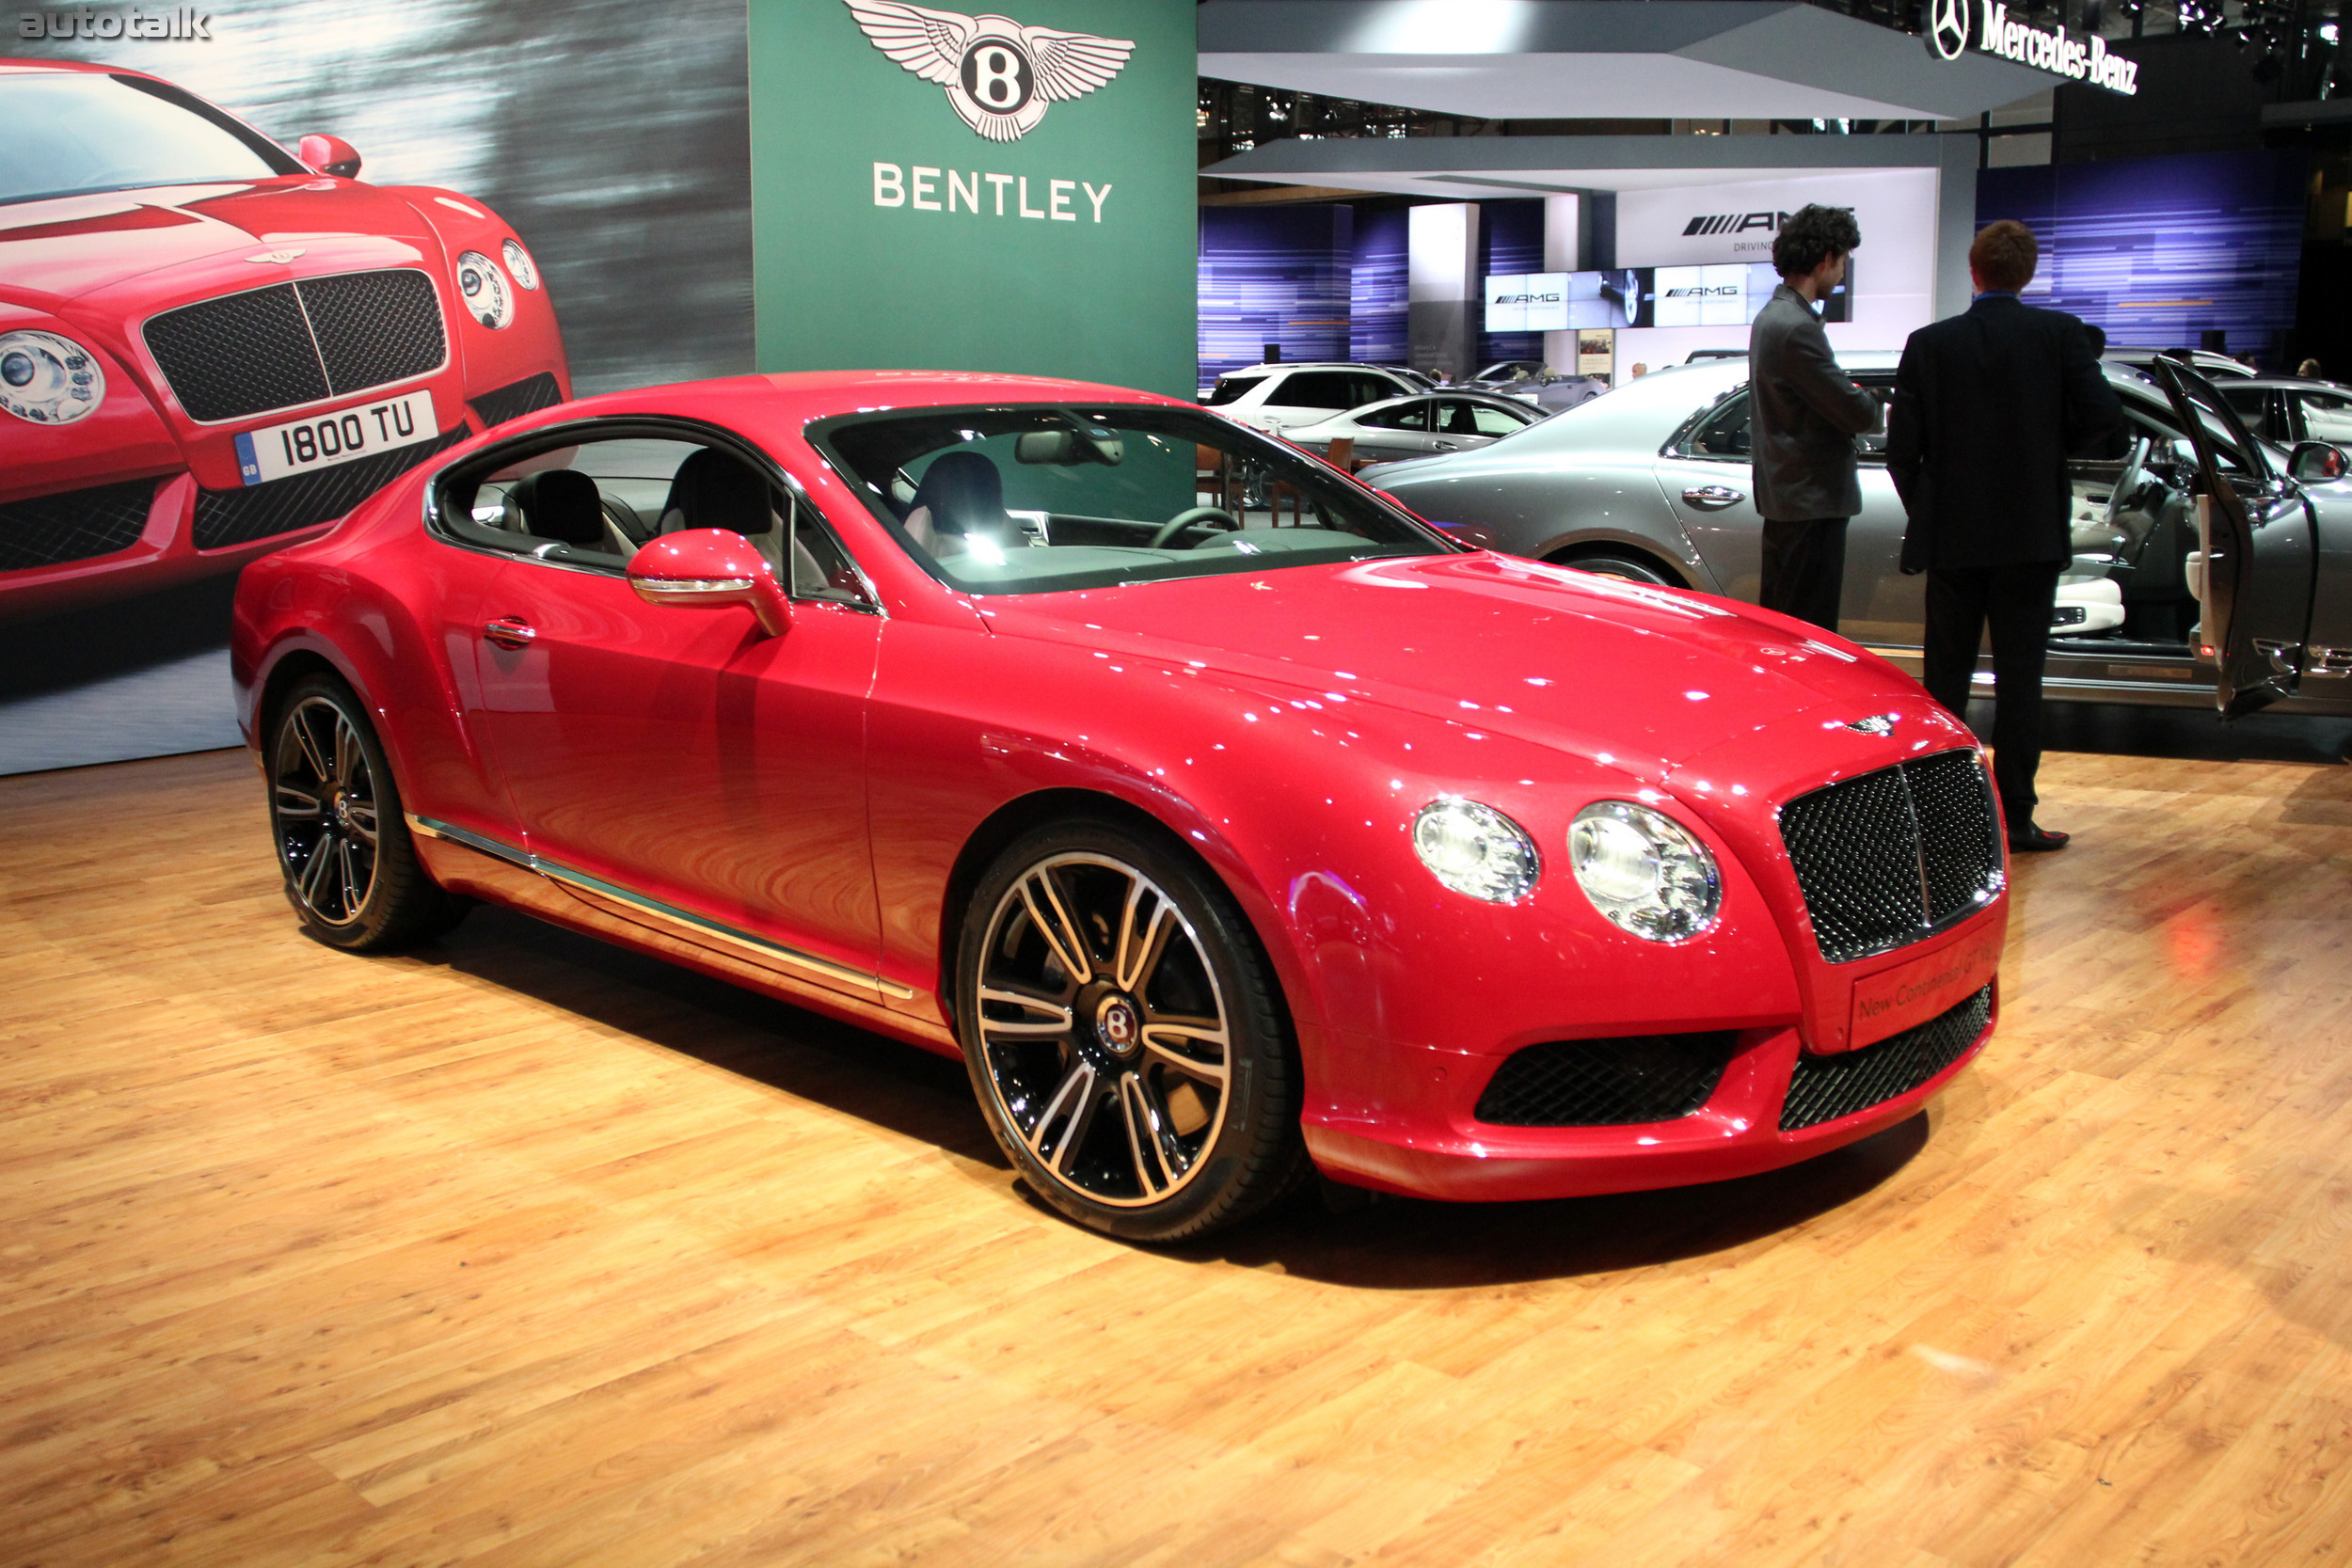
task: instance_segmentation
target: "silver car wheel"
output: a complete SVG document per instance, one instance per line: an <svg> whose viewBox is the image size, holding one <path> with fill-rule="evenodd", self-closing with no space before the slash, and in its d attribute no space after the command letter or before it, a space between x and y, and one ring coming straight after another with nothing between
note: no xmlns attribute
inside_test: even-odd
<svg viewBox="0 0 2352 1568"><path fill-rule="evenodd" d="M977 991L977 1032L994 1108L1049 1179L1094 1204L1131 1209L1163 1203L1199 1176L1225 1124L1234 1048L1227 1010L1208 952L1178 902L1136 867L1104 854L1068 851L1042 858L1023 871L989 915Z"/></svg>
<svg viewBox="0 0 2352 1568"><path fill-rule="evenodd" d="M345 927L359 920L376 883L379 830L374 780L355 725L333 701L313 695L292 706L281 719L270 759L271 812L276 847L289 886L308 915L326 927Z"/></svg>

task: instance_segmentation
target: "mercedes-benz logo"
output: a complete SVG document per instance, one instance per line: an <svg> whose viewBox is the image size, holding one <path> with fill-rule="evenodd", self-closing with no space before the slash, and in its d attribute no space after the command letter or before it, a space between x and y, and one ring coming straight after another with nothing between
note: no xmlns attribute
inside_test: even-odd
<svg viewBox="0 0 2352 1568"><path fill-rule="evenodd" d="M1925 37L1929 51L1937 58L1947 61L1956 59L1967 49L1970 40L1971 18L1968 0L1929 0L1929 25Z"/></svg>

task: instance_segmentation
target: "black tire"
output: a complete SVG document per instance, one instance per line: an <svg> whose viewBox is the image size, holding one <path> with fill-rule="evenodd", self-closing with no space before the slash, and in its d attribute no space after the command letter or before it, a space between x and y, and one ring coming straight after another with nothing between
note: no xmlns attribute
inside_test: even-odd
<svg viewBox="0 0 2352 1568"><path fill-rule="evenodd" d="M956 989L959 1034L976 1094L1000 1147L1038 1196L1078 1224L1126 1240L1159 1243L1200 1235L1246 1219L1283 1194L1304 1169L1299 1069L1276 988L1241 912L1221 885L1183 853L1118 824L1082 819L1036 830L1006 848L980 881L968 908L959 946ZM1073 964L1061 958L1073 941L1083 950Z"/></svg>
<svg viewBox="0 0 2352 1568"><path fill-rule="evenodd" d="M1639 583L1661 586L1677 587L1682 585L1659 566L1631 551L1611 551L1553 558L1552 563Z"/></svg>
<svg viewBox="0 0 2352 1568"><path fill-rule="evenodd" d="M325 942L352 951L385 951L429 939L453 927L469 906L436 885L417 857L393 776L364 708L345 682L330 674L317 673L300 679L276 705L264 748L272 839L288 897L309 932Z"/></svg>

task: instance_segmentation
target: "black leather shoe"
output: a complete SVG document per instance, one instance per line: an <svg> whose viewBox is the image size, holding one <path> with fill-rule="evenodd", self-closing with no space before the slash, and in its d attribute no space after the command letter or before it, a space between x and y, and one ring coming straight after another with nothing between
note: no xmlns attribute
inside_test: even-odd
<svg viewBox="0 0 2352 1568"><path fill-rule="evenodd" d="M2043 830L2028 822L2023 829L2012 829L2008 835L2008 845L2012 851L2025 852L2053 851L2067 846L2071 836L2068 832Z"/></svg>

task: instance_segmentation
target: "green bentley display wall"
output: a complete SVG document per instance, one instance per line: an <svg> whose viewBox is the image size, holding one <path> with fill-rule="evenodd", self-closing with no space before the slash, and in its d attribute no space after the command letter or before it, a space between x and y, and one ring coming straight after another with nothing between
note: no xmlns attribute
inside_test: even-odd
<svg viewBox="0 0 2352 1568"><path fill-rule="evenodd" d="M880 0L750 0L749 33L756 361L759 370L914 368L1012 372L1091 379L1189 397L1195 392L1195 6L1192 0L1011 0L1017 15L971 15Z"/></svg>

